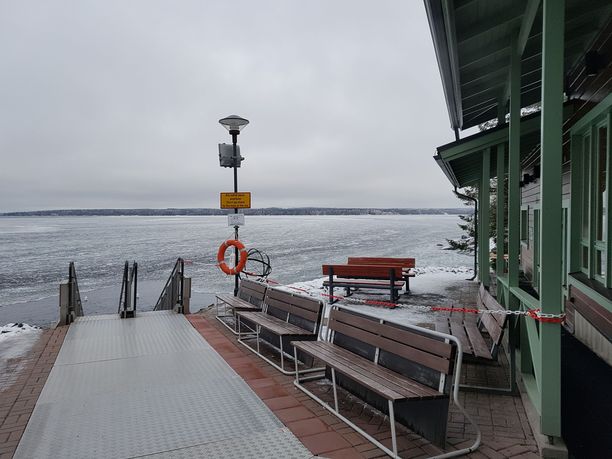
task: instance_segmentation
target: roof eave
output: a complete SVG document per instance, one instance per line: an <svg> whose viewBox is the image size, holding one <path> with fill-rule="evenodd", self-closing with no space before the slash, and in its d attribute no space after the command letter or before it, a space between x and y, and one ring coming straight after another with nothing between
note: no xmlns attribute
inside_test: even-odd
<svg viewBox="0 0 612 459"><path fill-rule="evenodd" d="M434 155L434 159L447 177L448 179L455 188L461 188L458 180L448 162L442 158L439 154Z"/></svg>
<svg viewBox="0 0 612 459"><path fill-rule="evenodd" d="M454 22L448 19L449 10L443 6L441 0L424 0L425 6L435 52L444 92L452 130L462 129L462 116L460 92L458 88L458 74L457 59L452 57L456 54L452 39L449 39L448 27L454 27Z"/></svg>

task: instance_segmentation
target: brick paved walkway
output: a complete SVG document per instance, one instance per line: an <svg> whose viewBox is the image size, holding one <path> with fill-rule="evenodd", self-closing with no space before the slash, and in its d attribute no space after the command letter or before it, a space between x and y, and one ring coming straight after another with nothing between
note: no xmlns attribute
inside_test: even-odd
<svg viewBox="0 0 612 459"><path fill-rule="evenodd" d="M331 458L362 458L387 457L384 453L318 404L293 386L293 377L283 375L238 343L233 335L214 318L214 311L210 310L188 316L191 323L228 363L249 385L313 454ZM481 429L483 437L482 447L467 457L478 458L539 458L536 445L520 397L469 392L461 392L460 398L467 411L473 416ZM384 444L390 447L390 431L386 416L364 404L347 392L341 390L340 411L353 421ZM443 452L418 435L398 424L398 446L401 457L412 458L426 457ZM475 434L460 412L451 406L447 440L447 450L464 448L473 444ZM504 366L489 366L466 364L462 373L462 380L471 384L499 383L502 388L507 378ZM315 381L308 384L310 389L329 402L333 399L330 384Z"/></svg>
<svg viewBox="0 0 612 459"><path fill-rule="evenodd" d="M43 331L38 341L24 356L10 360L6 369L0 377L0 459L12 458L36 403L61 347L68 327L56 327L58 328Z"/></svg>

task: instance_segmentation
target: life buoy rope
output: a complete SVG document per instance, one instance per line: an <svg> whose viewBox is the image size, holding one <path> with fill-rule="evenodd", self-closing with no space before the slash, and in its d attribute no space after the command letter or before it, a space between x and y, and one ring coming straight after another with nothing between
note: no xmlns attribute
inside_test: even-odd
<svg viewBox="0 0 612 459"><path fill-rule="evenodd" d="M235 275L241 272L244 268L246 264L248 258L248 254L246 250L244 245L238 240L231 239L223 242L220 246L217 255L217 260L219 268L227 275ZM225 261L225 252L231 245L239 250L239 260L237 264L234 268L229 268Z"/></svg>

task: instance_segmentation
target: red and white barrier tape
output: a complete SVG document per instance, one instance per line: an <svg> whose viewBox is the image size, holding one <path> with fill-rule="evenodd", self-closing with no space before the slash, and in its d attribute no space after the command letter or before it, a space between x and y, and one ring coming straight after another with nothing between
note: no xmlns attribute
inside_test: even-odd
<svg viewBox="0 0 612 459"><path fill-rule="evenodd" d="M388 302L373 300L361 299L339 296L318 292L314 295L311 293L314 291L286 285L284 287L314 296L319 295L334 300L358 304L364 304L374 306L380 306L390 308L394 308L400 305L425 312L449 312L460 313L483 314L494 314L505 315L526 316L543 323L563 323L566 317L565 313L557 314L542 313L540 309L518 310L494 310L471 308L445 307L441 306L423 306ZM270 284L282 285L277 282L268 280Z"/></svg>

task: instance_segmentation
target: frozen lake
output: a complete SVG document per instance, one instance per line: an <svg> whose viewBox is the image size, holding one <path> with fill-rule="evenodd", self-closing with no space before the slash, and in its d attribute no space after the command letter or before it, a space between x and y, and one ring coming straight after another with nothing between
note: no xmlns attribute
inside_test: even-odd
<svg viewBox="0 0 612 459"><path fill-rule="evenodd" d="M86 314L116 312L119 297L124 261L135 260L139 263L139 308L144 310L152 308L178 256L193 262L186 269L188 275L193 278L193 311L208 304L213 293L233 290L233 279L223 274L216 266L216 255L220 242L233 236L233 229L227 226L227 217L204 216L190 217L0 217L0 325L11 322L22 322L44 325L57 320L58 284L67 278L69 261L75 261L82 298L87 297L84 307ZM244 227L240 228L240 238L248 248L256 248L270 255L273 269L270 279L283 284L307 281L321 277L321 265L325 263L346 263L346 256L391 256L416 258L418 268L424 273L457 268L463 271L472 265L472 257L441 249L447 239L460 237L459 218L454 215L413 215L409 216L248 216Z"/></svg>

